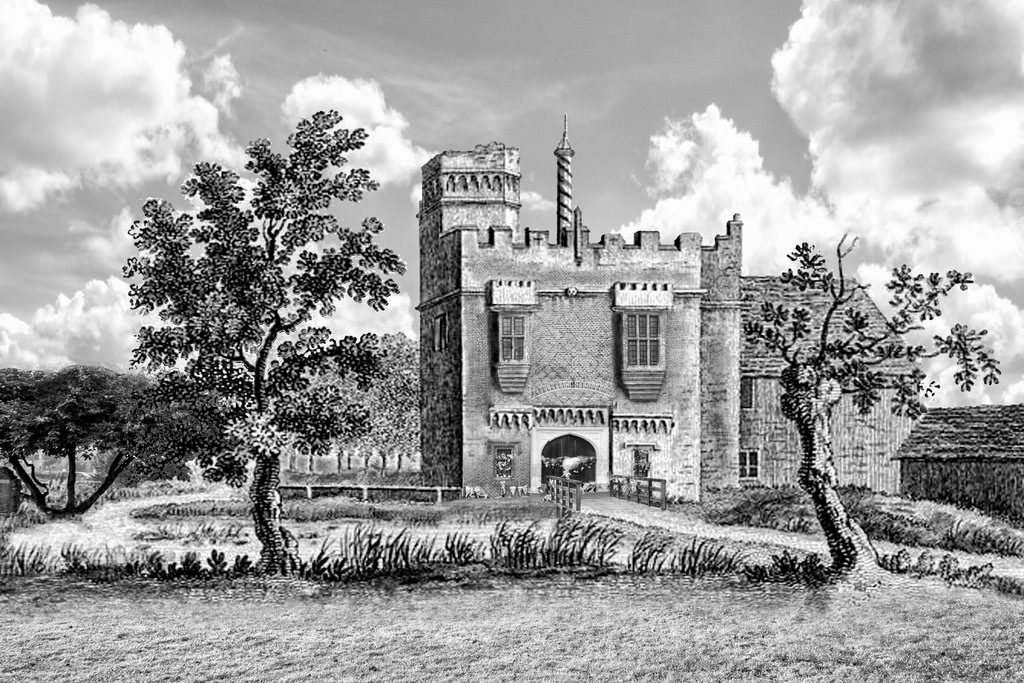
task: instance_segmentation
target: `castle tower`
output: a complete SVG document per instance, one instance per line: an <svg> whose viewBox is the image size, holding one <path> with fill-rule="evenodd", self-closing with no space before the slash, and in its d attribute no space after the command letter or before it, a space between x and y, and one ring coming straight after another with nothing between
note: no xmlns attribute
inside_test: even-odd
<svg viewBox="0 0 1024 683"><path fill-rule="evenodd" d="M420 256L420 381L432 390L421 394L421 449L424 473L437 484L459 483L462 478L463 427L463 383L462 360L466 328L466 275L460 266L467 243L474 243L491 228L500 228L516 242L523 242L523 232L519 224L520 196L519 149L492 142L469 151L446 151L432 158L422 168L422 197L419 208Z"/></svg>
<svg viewBox="0 0 1024 683"><path fill-rule="evenodd" d="M575 153L568 140L567 125L567 113L564 117L563 137L554 151L557 161L557 238L559 246L573 246L575 241L572 204L572 183L571 160Z"/></svg>

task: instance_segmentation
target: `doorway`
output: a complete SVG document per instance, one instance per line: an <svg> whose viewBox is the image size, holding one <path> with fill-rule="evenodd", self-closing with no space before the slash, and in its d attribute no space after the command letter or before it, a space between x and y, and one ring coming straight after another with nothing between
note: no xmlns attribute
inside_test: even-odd
<svg viewBox="0 0 1024 683"><path fill-rule="evenodd" d="M569 477L586 483L596 481L596 454L593 445L585 439L570 434L558 437L548 442L543 448L541 456L542 463L541 474L541 482L546 484L549 477L563 477L567 468Z"/></svg>

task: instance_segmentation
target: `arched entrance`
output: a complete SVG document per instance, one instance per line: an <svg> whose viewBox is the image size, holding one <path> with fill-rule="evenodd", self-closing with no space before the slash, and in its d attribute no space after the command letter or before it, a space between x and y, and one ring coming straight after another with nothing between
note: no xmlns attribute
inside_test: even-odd
<svg viewBox="0 0 1024 683"><path fill-rule="evenodd" d="M570 478L586 482L594 482L596 478L596 463L597 459L594 447L589 441L574 435L568 434L549 441L543 448L541 456L542 463L541 472L541 480L545 485L551 476L559 477L564 476L567 470Z"/></svg>

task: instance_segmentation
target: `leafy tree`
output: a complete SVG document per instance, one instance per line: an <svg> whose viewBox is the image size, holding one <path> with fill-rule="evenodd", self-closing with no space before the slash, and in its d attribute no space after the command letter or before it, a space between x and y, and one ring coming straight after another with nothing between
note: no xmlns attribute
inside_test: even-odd
<svg viewBox="0 0 1024 683"><path fill-rule="evenodd" d="M134 450L118 448L116 435L127 421L137 419L148 384L143 376L119 373L98 367L72 366L56 372L28 371L13 369L0 369L0 449L34 501L40 509L54 515L80 514L90 509L136 458ZM37 479L29 457L39 451L49 457L67 460L67 502L62 509L52 508L47 498L48 487ZM108 451L110 455L102 483L89 495L80 501L78 491L78 468L82 461L95 460Z"/></svg>
<svg viewBox="0 0 1024 683"><path fill-rule="evenodd" d="M362 434L346 440L344 445L366 450L377 450L386 458L393 452L408 454L418 450L420 441L419 402L419 346L403 334L383 334L379 343L381 367L380 377L367 389L361 390L352 376L342 377L326 374L314 382L314 392L330 384L350 403L349 415L365 414L366 428Z"/></svg>
<svg viewBox="0 0 1024 683"><path fill-rule="evenodd" d="M250 491L256 535L262 544L261 567L269 573L290 572L298 549L293 537L280 525L280 455L294 443L311 452L322 452L333 439L345 438L366 428L366 415L349 410L338 390L309 391L311 379L329 372L354 376L364 388L380 374L376 336L333 338L328 327L313 316L331 316L343 297L365 302L380 311L399 287L387 274L404 272L405 266L397 254L373 242L384 226L375 218L364 219L359 229L346 228L330 210L334 201L355 202L378 187L365 169L344 170L347 154L364 146L366 131L341 128L342 117L332 110L301 121L286 142L291 149L287 156L274 152L266 138L249 144L245 169L253 178L248 190L238 174L213 163L199 163L181 190L199 208L195 213L175 211L169 202L153 199L143 205L143 217L130 231L140 255L129 259L123 273L131 282L130 297L134 309L159 316L161 324L142 327L132 363L161 373L160 390L174 400L206 401L212 418L221 423L223 442L201 444L198 457L208 477L241 486L247 479L247 464L253 463Z"/></svg>
<svg viewBox="0 0 1024 683"><path fill-rule="evenodd" d="M798 291L819 290L830 302L820 321L805 307L763 302L759 320L748 321L743 328L748 339L781 356L787 365L780 375L782 414L797 425L803 456L798 474L800 486L810 495L837 573L874 570L878 555L860 526L847 513L836 492L837 481L831 438L832 412L843 396L848 394L861 413L868 413L881 399L884 391L893 393L892 411L915 419L926 410L921 398L932 394L937 384L927 383L918 361L946 354L959 366L953 380L962 391L969 391L981 376L985 385L998 383L999 365L982 342L986 333L956 323L947 336L934 336L931 344L909 343L906 335L924 330L923 323L941 316L940 301L955 288L965 290L974 282L971 274L952 270L946 273L915 274L905 265L895 269L887 286L893 314L880 326L849 302L866 286L844 278L843 261L856 245L856 239L847 245L845 235L836 248L837 268L834 273L813 245L799 244L788 258L797 265L781 274L781 282Z"/></svg>

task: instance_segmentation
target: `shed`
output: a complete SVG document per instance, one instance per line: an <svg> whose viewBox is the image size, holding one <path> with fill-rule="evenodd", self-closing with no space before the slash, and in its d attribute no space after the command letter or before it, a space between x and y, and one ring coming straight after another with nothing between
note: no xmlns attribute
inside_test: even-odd
<svg viewBox="0 0 1024 683"><path fill-rule="evenodd" d="M6 468L0 468L0 514L13 513L18 510L22 498L21 491L21 482L16 474Z"/></svg>
<svg viewBox="0 0 1024 683"><path fill-rule="evenodd" d="M1024 404L930 409L919 421L894 458L900 462L901 493L906 496L974 507L996 513L1024 517Z"/></svg>

